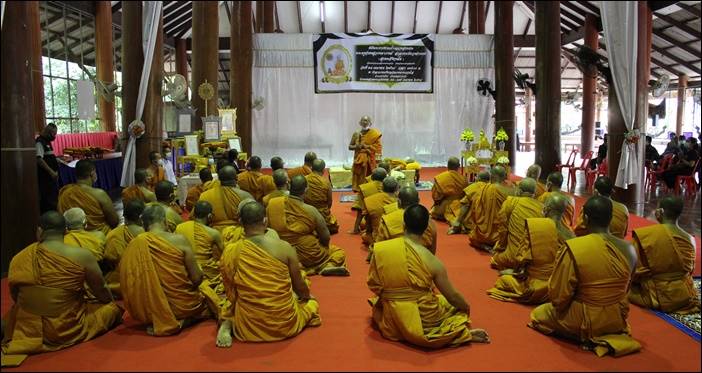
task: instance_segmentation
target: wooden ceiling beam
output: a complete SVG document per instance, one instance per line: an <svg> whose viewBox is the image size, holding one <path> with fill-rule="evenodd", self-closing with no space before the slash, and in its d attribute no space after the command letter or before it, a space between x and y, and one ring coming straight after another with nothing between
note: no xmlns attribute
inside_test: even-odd
<svg viewBox="0 0 702 373"><path fill-rule="evenodd" d="M675 55L667 51L659 49L654 45L652 45L652 50L674 61L696 73L702 75L702 70L694 65L690 61L686 61Z"/></svg>
<svg viewBox="0 0 702 373"><path fill-rule="evenodd" d="M694 6L688 5L681 2L678 2L676 5L681 8L688 13L696 17L697 18L702 18L702 9L695 8Z"/></svg>
<svg viewBox="0 0 702 373"><path fill-rule="evenodd" d="M687 24L687 22L692 21L698 19L696 18L686 21L682 21L676 20L670 16L658 13L652 13L657 17L662 20L670 24L670 25L679 29L698 39L702 39L702 32L694 29Z"/></svg>

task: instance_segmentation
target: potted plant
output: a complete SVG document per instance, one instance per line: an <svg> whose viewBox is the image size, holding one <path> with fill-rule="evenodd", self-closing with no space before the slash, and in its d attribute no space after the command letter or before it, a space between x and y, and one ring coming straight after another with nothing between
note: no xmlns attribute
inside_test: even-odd
<svg viewBox="0 0 702 373"><path fill-rule="evenodd" d="M509 138L505 130L504 130L502 126L497 132L495 138L495 139L498 143L498 146L500 151L504 151L505 145L505 143Z"/></svg>
<svg viewBox="0 0 702 373"><path fill-rule="evenodd" d="M465 149L470 151L472 143L474 140L474 134L472 130L468 129L464 129L461 134L460 140L465 143Z"/></svg>

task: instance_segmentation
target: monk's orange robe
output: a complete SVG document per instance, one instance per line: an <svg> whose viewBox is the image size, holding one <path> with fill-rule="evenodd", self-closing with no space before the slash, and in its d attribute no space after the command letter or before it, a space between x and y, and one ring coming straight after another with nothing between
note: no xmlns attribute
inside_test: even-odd
<svg viewBox="0 0 702 373"><path fill-rule="evenodd" d="M220 231L226 227L229 226L239 225L238 205L241 201L241 198L234 187L220 186L218 187L214 187L202 193L200 200L209 202L213 208L213 216L212 227Z"/></svg>
<svg viewBox="0 0 702 373"><path fill-rule="evenodd" d="M297 299L293 291L288 266L249 240L241 240L225 250L221 262L221 272L228 300L231 304L231 313L224 315L232 320L234 337L239 341L262 342L276 341L292 337L298 334L307 326L318 326L322 323L319 314L319 303L315 300L301 301Z"/></svg>
<svg viewBox="0 0 702 373"><path fill-rule="evenodd" d="M355 202L352 206L352 210L364 211L364 199L369 197L374 194L382 192L382 181L371 180L366 183L360 185L357 198Z"/></svg>
<svg viewBox="0 0 702 373"><path fill-rule="evenodd" d="M265 175L258 171L246 171L238 175L237 182L238 186L243 190L248 192L253 196L256 201L261 202L263 197L267 194L275 190L276 188L272 178L270 175Z"/></svg>
<svg viewBox="0 0 702 373"><path fill-rule="evenodd" d="M105 276L105 278L108 288L112 291L113 295L117 295L121 297L119 266L122 256L127 246L135 236L131 232L126 225L122 224L108 233L105 246L104 262L105 260L111 269Z"/></svg>
<svg viewBox="0 0 702 373"><path fill-rule="evenodd" d="M68 245L74 246L86 249L90 251L99 263L104 258L106 239L105 241L105 236L91 232L82 230L74 230L72 231L68 231L64 237L64 243Z"/></svg>
<svg viewBox="0 0 702 373"><path fill-rule="evenodd" d="M305 209L302 201L288 196L270 199L266 212L270 227L277 232L280 238L294 247L303 268L308 275L317 274L329 266L339 267L346 266L345 252L335 245L331 244L327 247L323 247L316 235L317 221Z"/></svg>
<svg viewBox="0 0 702 373"><path fill-rule="evenodd" d="M454 203L450 204L447 209L446 214L455 218L446 221L452 223L460 215L460 211L464 206L468 208L468 212L461 223L461 228L464 233L468 233L473 229L474 223L471 215L470 210L475 199L489 183L481 181L477 181L470 184L465 188L463 190L463 195L458 204Z"/></svg>
<svg viewBox="0 0 702 373"><path fill-rule="evenodd" d="M470 324L469 316L450 305L443 295L433 293L433 278L420 256L405 238L397 238L376 243L373 258L370 265L367 283L369 288L376 296L369 299L372 309L372 318L384 338L395 341L405 341L418 346L430 348L439 348L447 346L455 346L471 341Z"/></svg>
<svg viewBox="0 0 702 373"><path fill-rule="evenodd" d="M534 198L539 199L543 194L547 192L547 188L546 188L545 184L542 183L538 181L536 183L536 187L535 191Z"/></svg>
<svg viewBox="0 0 702 373"><path fill-rule="evenodd" d="M166 227L169 232L173 233L178 225L183 221L181 216L182 210L179 209L175 211L175 205L167 205L163 203L157 202L151 202L145 206L154 206L158 205L162 206L165 210L166 214ZM178 210L180 210L179 214Z"/></svg>
<svg viewBox="0 0 702 373"><path fill-rule="evenodd" d="M668 313L673 312L687 314L700 312L700 301L692 279L695 263L695 248L689 238L663 224L633 230L633 242L639 258L629 295L629 300L633 303L643 307L659 310Z"/></svg>
<svg viewBox="0 0 702 373"><path fill-rule="evenodd" d="M367 145L371 148L367 149L354 150L354 160L352 168L352 190L357 191L359 190L359 186L364 183L364 178L371 174L371 173L376 167L378 155L382 153L382 146L381 141L382 133L373 127L364 133L360 132L360 139L357 140L360 144Z"/></svg>
<svg viewBox="0 0 702 373"><path fill-rule="evenodd" d="M194 186L189 189L187 195L185 203L185 207L187 211L192 212L195 204L196 204L204 190L203 184L199 184Z"/></svg>
<svg viewBox="0 0 702 373"><path fill-rule="evenodd" d="M87 230L97 230L101 231L106 235L111 229L106 220L102 207L97 199L94 198L91 194L78 184L70 184L63 187L59 192L58 209L61 214L71 208L78 207L85 212L87 220Z"/></svg>
<svg viewBox="0 0 702 373"><path fill-rule="evenodd" d="M384 206L397 202L397 198L394 196L388 195L388 193L382 192L371 195L371 196L364 199L364 214L366 217L366 222L370 227L370 235L368 235L367 230L363 233L362 238L363 242L369 245L375 241L378 231L381 219L384 213Z"/></svg>
<svg viewBox="0 0 702 373"><path fill-rule="evenodd" d="M465 176L454 170L449 170L441 173L435 177L432 189L432 199L435 201L431 211L432 218L439 220L451 221L455 220L457 216L452 212L456 209L460 209L460 200L463 195L463 191L468 185Z"/></svg>
<svg viewBox="0 0 702 373"><path fill-rule="evenodd" d="M290 169L287 170L288 176L291 181L294 176L302 175L300 176L306 176L312 173L312 169L308 166L304 165L302 166Z"/></svg>
<svg viewBox="0 0 702 373"><path fill-rule="evenodd" d="M594 347L593 350L599 357L609 353L620 356L639 351L642 346L630 336L630 327L627 320L629 309L627 297L632 271L626 258L615 245L605 239L599 234L591 234L586 236L568 240L564 248L558 257L554 270L549 282L549 297L551 302L539 306L532 311L529 326L547 335L554 333Z"/></svg>
<svg viewBox="0 0 702 373"><path fill-rule="evenodd" d="M150 202L147 198L143 191L139 185L133 185L124 189L121 194L122 200L123 205L127 206L126 205L129 201L134 200L140 200L146 203Z"/></svg>
<svg viewBox="0 0 702 373"><path fill-rule="evenodd" d="M331 235L338 232L339 226L337 219L331 212L331 201L329 199L331 195L332 186L328 178L327 178L314 172L304 177L307 179L308 187L304 199L306 203L315 207L324 218Z"/></svg>
<svg viewBox="0 0 702 373"><path fill-rule="evenodd" d="M628 230L628 219L629 215L627 207L623 204L612 200L613 209L612 210L612 219L609 227L610 233L617 237L624 239ZM584 217L584 209L581 209L576 221L574 229L576 236L580 236L587 235L588 233L583 217Z"/></svg>
<svg viewBox="0 0 702 373"><path fill-rule="evenodd" d="M480 193L474 199L471 208L470 216L475 225L469 235L471 245L477 248L481 245L493 246L499 238L499 233L500 222L498 218L498 214L503 203L509 195L513 195L513 190L506 186L493 183L484 187Z"/></svg>
<svg viewBox="0 0 702 373"><path fill-rule="evenodd" d="M531 197L508 196L503 204L501 209L498 214L498 219L501 223L499 230L499 239L494 248L495 252L491 259L491 266L500 270L509 268L516 269L517 264L517 254L522 243L527 240L525 219L543 217L543 204Z"/></svg>
<svg viewBox="0 0 702 373"><path fill-rule="evenodd" d="M556 193L559 193L564 196L568 199L568 203L566 207L565 213L563 214L562 221L563 224L569 227L573 227L573 222L575 218L575 203L573 198L566 194L561 192L546 192L536 199L541 203L545 203L546 199L550 196Z"/></svg>
<svg viewBox="0 0 702 373"><path fill-rule="evenodd" d="M272 192L263 197L262 201L265 208L266 207L267 207L270 200L277 197L280 197L289 195L289 191L280 190L276 190Z"/></svg>
<svg viewBox="0 0 702 373"><path fill-rule="evenodd" d="M125 307L132 318L143 324L153 324L154 334L158 336L175 334L180 331L179 320L207 318L210 314L202 295L190 280L184 264L184 255L182 251L154 233L145 232L133 239L126 248L120 263L120 283Z"/></svg>
<svg viewBox="0 0 702 373"><path fill-rule="evenodd" d="M156 167L151 164L147 169L147 173L148 175L147 180L147 184L150 190L154 191L157 184L162 181L166 180L165 173L165 169L160 166Z"/></svg>
<svg viewBox="0 0 702 373"><path fill-rule="evenodd" d="M549 301L548 294L548 282L553 270L555 261L562 248L565 244L565 240L560 236L554 220L546 218L528 218L526 222L526 238L520 247L516 260L516 272L523 272L523 275L506 274L499 277L493 288L486 291L490 297L503 301L531 304L540 304Z"/></svg>
<svg viewBox="0 0 702 373"><path fill-rule="evenodd" d="M108 331L121 321L122 309L114 303L103 304L85 302L85 270L83 266L64 256L48 250L40 243L33 243L14 256L10 263L8 275L9 288L19 288L18 296L9 313L5 316L6 328L2 344L2 353L8 356L19 354L33 354L58 350L90 340Z"/></svg>
<svg viewBox="0 0 702 373"><path fill-rule="evenodd" d="M383 207L386 214L382 215L376 239L376 243L404 236L404 212L405 210L398 207L397 203L392 203ZM422 236L422 245L429 250L433 252L433 245L436 232L436 227L431 221Z"/></svg>

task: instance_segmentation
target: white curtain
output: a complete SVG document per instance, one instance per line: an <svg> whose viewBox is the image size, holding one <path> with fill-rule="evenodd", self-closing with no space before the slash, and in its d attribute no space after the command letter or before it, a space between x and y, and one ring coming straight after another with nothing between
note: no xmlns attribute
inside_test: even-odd
<svg viewBox="0 0 702 373"><path fill-rule="evenodd" d="M162 5L162 1L144 1L142 16L143 20L143 32L142 45L144 52L144 61L137 100L136 115L135 119L141 121L145 104L148 86L149 77L155 48L155 44L158 34L158 28L161 15ZM130 137L124 155L123 162L123 169L121 181L121 186L126 187L134 184L134 179L136 151L135 146L136 139L130 132Z"/></svg>
<svg viewBox="0 0 702 373"><path fill-rule="evenodd" d="M0 30L2 27L2 25L4 21L5 7L6 3L5 1L1 1L0 4Z"/></svg>
<svg viewBox="0 0 702 373"><path fill-rule="evenodd" d="M484 78L494 81L493 56L493 37L484 35L436 35L434 59L434 94L384 93L356 93L314 94L314 83L312 43L313 34L285 35L255 35L254 44L253 96L265 98L265 106L261 111L253 110L253 153L265 160L277 155L283 157L287 166L301 165L305 151L314 151L330 166L351 165L353 153L347 149L352 133L358 130L358 121L362 115L370 115L374 124L383 134L383 156L400 158L411 157L426 165L444 165L449 156L458 156L463 146L459 139L463 128L472 128L477 138L481 128L491 137L490 118L494 108L493 98L481 96L477 90L477 81Z"/></svg>
<svg viewBox="0 0 702 373"><path fill-rule="evenodd" d="M616 92L621 111L627 130L631 131L634 126L636 102L637 48L638 38L638 14L636 1L600 1L600 6L603 26L609 58L609 65L612 75L614 88ZM615 185L621 188L627 189L628 185L640 182L641 167L638 161L638 156L635 144L628 144L624 140ZM609 157L614 157L619 155L609 153Z"/></svg>

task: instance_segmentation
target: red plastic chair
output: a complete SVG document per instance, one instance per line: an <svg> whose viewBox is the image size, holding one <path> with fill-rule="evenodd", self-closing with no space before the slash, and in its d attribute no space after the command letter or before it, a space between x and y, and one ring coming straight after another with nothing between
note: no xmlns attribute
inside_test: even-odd
<svg viewBox="0 0 702 373"><path fill-rule="evenodd" d="M574 189L576 181L576 172L581 171L586 172L588 168L589 163L593 155L593 151L588 151L582 159L582 164L578 167L569 167L568 182L570 189Z"/></svg>
<svg viewBox="0 0 702 373"><path fill-rule="evenodd" d="M680 194L680 188L681 184L685 183L685 190L686 194L691 193L696 195L697 189L697 183L695 179L695 175L700 164L700 160L698 159L689 175L677 175L675 182L675 194L678 195Z"/></svg>
<svg viewBox="0 0 702 373"><path fill-rule="evenodd" d="M576 156L579 150L575 149L573 150L572 150L568 157L567 162L564 164L557 164L554 171L561 172L563 168L567 168L569 169L573 167Z"/></svg>
<svg viewBox="0 0 702 373"><path fill-rule="evenodd" d="M607 163L607 159L604 159L602 163L598 165L596 169L592 169L589 167L585 170L586 176L586 187L589 192L592 192L593 186L594 188L594 183L597 178L601 176L606 176L608 172Z"/></svg>
<svg viewBox="0 0 702 373"><path fill-rule="evenodd" d="M655 188L658 179L662 179L664 173L670 166L673 160L674 156L673 154L667 154L662 160L658 168L654 171L655 175L653 186ZM669 190L666 183L663 183L664 190L665 194L669 192Z"/></svg>

